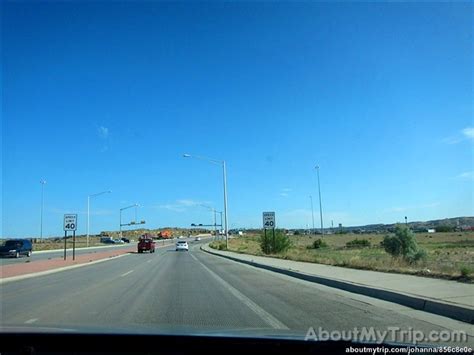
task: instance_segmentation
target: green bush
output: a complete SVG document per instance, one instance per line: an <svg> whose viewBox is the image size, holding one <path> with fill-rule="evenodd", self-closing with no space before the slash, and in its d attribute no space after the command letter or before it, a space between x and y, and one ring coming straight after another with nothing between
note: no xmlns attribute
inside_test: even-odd
<svg viewBox="0 0 474 355"><path fill-rule="evenodd" d="M214 249L221 250L227 250L225 242L219 241L221 242L213 242L209 244L210 247Z"/></svg>
<svg viewBox="0 0 474 355"><path fill-rule="evenodd" d="M357 239L350 241L346 243L346 247L350 248L365 247L370 247L371 245L370 241L366 239Z"/></svg>
<svg viewBox="0 0 474 355"><path fill-rule="evenodd" d="M324 248L328 246L326 242L325 241L321 239L318 239L314 241L312 247L313 248L315 249Z"/></svg>
<svg viewBox="0 0 474 355"><path fill-rule="evenodd" d="M454 231L454 227L447 225L441 225L435 228L436 232L452 232Z"/></svg>
<svg viewBox="0 0 474 355"><path fill-rule="evenodd" d="M291 242L287 235L280 230L275 230L275 235L273 236L272 230L267 230L265 237L265 232L262 232L260 239L260 245L261 249L264 254L274 254L283 252L289 249L291 245Z"/></svg>
<svg viewBox="0 0 474 355"><path fill-rule="evenodd" d="M402 256L407 262L411 263L415 263L426 258L426 251L419 247L417 243L416 238L413 232L407 227L398 225L395 230L395 236L385 236L383 242L382 240L381 245L385 250L386 252L390 254L394 257Z"/></svg>
<svg viewBox="0 0 474 355"><path fill-rule="evenodd" d="M392 236L386 235L381 243L381 245L385 251L395 257L396 257L400 256L402 248L401 245L401 241L396 236Z"/></svg>
<svg viewBox="0 0 474 355"><path fill-rule="evenodd" d="M463 267L461 267L460 272L462 277L465 278L469 277L469 276L472 272L472 271L469 267L465 266Z"/></svg>
<svg viewBox="0 0 474 355"><path fill-rule="evenodd" d="M415 252L411 252L404 256L404 259L411 264L415 264L419 261L425 260L427 256L427 254L425 250L420 248Z"/></svg>

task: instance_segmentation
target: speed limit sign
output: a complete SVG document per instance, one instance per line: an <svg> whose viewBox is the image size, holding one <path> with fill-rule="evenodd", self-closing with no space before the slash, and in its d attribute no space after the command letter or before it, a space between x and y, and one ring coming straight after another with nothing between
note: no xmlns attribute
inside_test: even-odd
<svg viewBox="0 0 474 355"><path fill-rule="evenodd" d="M275 228L275 212L263 212L263 228L266 229L271 229Z"/></svg>
<svg viewBox="0 0 474 355"><path fill-rule="evenodd" d="M65 214L64 217L64 231L76 231L77 229L77 214Z"/></svg>

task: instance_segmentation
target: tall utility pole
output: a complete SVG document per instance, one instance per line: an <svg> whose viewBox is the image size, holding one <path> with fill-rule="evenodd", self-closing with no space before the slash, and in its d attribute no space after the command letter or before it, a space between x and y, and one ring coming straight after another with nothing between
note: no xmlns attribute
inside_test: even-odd
<svg viewBox="0 0 474 355"><path fill-rule="evenodd" d="M308 196L310 197L311 205L312 221L312 234L315 234L314 216L313 202L312 195Z"/></svg>
<svg viewBox="0 0 474 355"><path fill-rule="evenodd" d="M185 158L194 158L208 161L215 164L221 165L223 170L223 181L224 209L224 229L226 241L226 248L228 248L228 212L227 195L227 191L226 168L226 164L225 160L218 160L205 157L187 154L183 154L184 159Z"/></svg>
<svg viewBox="0 0 474 355"><path fill-rule="evenodd" d="M110 193L113 191L108 190L106 191L104 191L90 195L88 195L87 202L87 235L86 233L87 239L86 237L87 244L87 248L89 245L89 238L90 232L89 234L90 224L90 199L94 197L99 196L106 193Z"/></svg>
<svg viewBox="0 0 474 355"><path fill-rule="evenodd" d="M318 164L315 168L316 168L318 181L318 187L319 197L320 211L320 215L321 231L321 235L323 235L323 219L322 210L321 193L320 185L319 170L320 168Z"/></svg>
<svg viewBox="0 0 474 355"><path fill-rule="evenodd" d="M227 194L227 189L226 170L226 162L222 160L223 168L223 174L224 194L224 220L225 226L226 246L226 251L228 248L228 221Z"/></svg>
<svg viewBox="0 0 474 355"><path fill-rule="evenodd" d="M40 223L40 239L42 242L43 236L43 218L44 200L44 185L46 184L46 180L42 179L40 182L42 186L41 191L41 204Z"/></svg>

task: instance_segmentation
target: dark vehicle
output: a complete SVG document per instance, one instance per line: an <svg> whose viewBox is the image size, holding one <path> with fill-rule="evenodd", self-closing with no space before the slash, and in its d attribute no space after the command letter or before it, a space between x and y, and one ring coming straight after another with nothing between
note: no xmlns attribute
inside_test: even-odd
<svg viewBox="0 0 474 355"><path fill-rule="evenodd" d="M150 253L154 253L155 251L155 241L151 238L147 236L143 236L139 238L138 247L137 246L138 253L142 253L145 251L149 251Z"/></svg>
<svg viewBox="0 0 474 355"><path fill-rule="evenodd" d="M32 245L30 241L25 239L15 239L11 240L6 240L5 245L0 247L0 256L7 257L13 257L18 258L22 255L27 255L25 256L30 257L32 253Z"/></svg>
<svg viewBox="0 0 474 355"><path fill-rule="evenodd" d="M122 240L122 241L126 243L130 243L130 240L127 238L124 237L120 239Z"/></svg>

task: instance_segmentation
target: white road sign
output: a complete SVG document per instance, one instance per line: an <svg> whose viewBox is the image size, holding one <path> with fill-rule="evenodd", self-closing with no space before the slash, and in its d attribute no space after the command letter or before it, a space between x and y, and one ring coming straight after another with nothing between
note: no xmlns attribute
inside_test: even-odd
<svg viewBox="0 0 474 355"><path fill-rule="evenodd" d="M268 229L275 228L276 225L275 220L275 212L263 212L263 227L264 229Z"/></svg>
<svg viewBox="0 0 474 355"><path fill-rule="evenodd" d="M64 217L64 231L76 231L77 229L77 214L65 214Z"/></svg>

